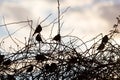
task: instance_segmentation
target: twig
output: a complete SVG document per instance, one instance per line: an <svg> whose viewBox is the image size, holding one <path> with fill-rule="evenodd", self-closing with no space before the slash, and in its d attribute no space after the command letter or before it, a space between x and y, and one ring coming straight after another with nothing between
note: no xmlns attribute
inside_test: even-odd
<svg viewBox="0 0 120 80"><path fill-rule="evenodd" d="M15 34L15 33L23 28L24 28L28 25L24 25L26 26L21 27L9 35L12 35L11 36ZM9 36L4 37L1 41L2 42L10 36L8 35ZM1 43L0 42L0 44L1 44Z"/></svg>
<svg viewBox="0 0 120 80"><path fill-rule="evenodd" d="M10 34L10 33L5 22L5 19L3 15L3 21L5 25L4 25L8 34L13 42L18 46L18 45L14 40Z"/></svg>
<svg viewBox="0 0 120 80"><path fill-rule="evenodd" d="M23 21L17 22L7 23L3 25L0 25L0 27L7 25L17 24L22 23L31 22L33 20L28 20L30 21Z"/></svg>
<svg viewBox="0 0 120 80"><path fill-rule="evenodd" d="M45 19L40 22L40 24L41 24L51 16L53 14L49 14Z"/></svg>
<svg viewBox="0 0 120 80"><path fill-rule="evenodd" d="M58 6L58 34L60 34L60 4L59 0L57 0Z"/></svg>
<svg viewBox="0 0 120 80"><path fill-rule="evenodd" d="M51 24L55 22L58 18L56 18L47 25L43 26L44 27L50 26ZM61 18L62 16L70 7L67 7L60 15Z"/></svg>

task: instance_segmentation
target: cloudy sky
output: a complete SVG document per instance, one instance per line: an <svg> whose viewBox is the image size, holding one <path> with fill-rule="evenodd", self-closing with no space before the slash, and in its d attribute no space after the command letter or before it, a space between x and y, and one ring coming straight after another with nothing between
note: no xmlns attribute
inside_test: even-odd
<svg viewBox="0 0 120 80"><path fill-rule="evenodd" d="M61 29L61 35L63 36L68 35L68 34L77 36L82 39L87 41L88 40L97 35L101 33L105 34L104 35L109 33L109 32L116 21L116 16L120 15L120 8L119 10L120 4L120 0L60 0L60 3L61 13L68 7L70 7L64 14L63 18L61 19L61 23L63 23L63 25ZM38 23L38 18L40 22L46 18L49 14L52 14L46 21L41 24L43 26L47 25L53 20L56 18L57 18L57 4L56 0L0 0L0 25L2 25L4 24L3 20L3 16L6 23L16 22L23 21L29 19L33 20L33 28L35 28ZM13 37L16 38L21 41L24 40L25 42L24 38L28 36L29 32L28 26L26 26L28 24L26 23L22 24L12 25L7 26L9 30L10 33L12 33L16 31L18 29L24 26L25 26L24 28L14 34ZM4 26L0 26L0 40L1 40L7 36L8 36L8 34ZM48 34L50 34L50 30L52 26L50 26L43 28L43 30L42 35L46 37L47 37ZM57 26L58 25L54 26L53 35L56 34ZM6 44L12 45L10 41L9 43L8 40L6 40Z"/></svg>

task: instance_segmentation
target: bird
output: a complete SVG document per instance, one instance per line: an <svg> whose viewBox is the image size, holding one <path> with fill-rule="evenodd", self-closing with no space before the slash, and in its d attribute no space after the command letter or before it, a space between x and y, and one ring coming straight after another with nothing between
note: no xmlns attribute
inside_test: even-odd
<svg viewBox="0 0 120 80"><path fill-rule="evenodd" d="M71 64L72 63L73 64L77 62L78 62L78 61L77 57L71 57L71 60L70 58L68 63Z"/></svg>
<svg viewBox="0 0 120 80"><path fill-rule="evenodd" d="M33 34L33 37L36 33L40 33L42 30L42 28L40 24L36 27L36 28Z"/></svg>
<svg viewBox="0 0 120 80"><path fill-rule="evenodd" d="M103 50L105 46L105 44L101 43L97 49L98 50Z"/></svg>
<svg viewBox="0 0 120 80"><path fill-rule="evenodd" d="M33 69L33 65L29 65L31 66L28 68L26 72L31 72Z"/></svg>
<svg viewBox="0 0 120 80"><path fill-rule="evenodd" d="M113 27L113 28L117 28L118 26L118 24L114 24Z"/></svg>
<svg viewBox="0 0 120 80"><path fill-rule="evenodd" d="M0 55L0 65L4 60L4 55Z"/></svg>
<svg viewBox="0 0 120 80"><path fill-rule="evenodd" d="M36 39L36 41L40 42L38 43L43 42L41 37L40 34L37 34Z"/></svg>
<svg viewBox="0 0 120 80"><path fill-rule="evenodd" d="M69 63L66 68L66 71L70 71L72 67Z"/></svg>
<svg viewBox="0 0 120 80"><path fill-rule="evenodd" d="M8 75L7 80L10 80L8 79L12 80L16 80L14 76L15 75Z"/></svg>
<svg viewBox="0 0 120 80"><path fill-rule="evenodd" d="M50 65L49 64L45 64L44 67L47 72L49 72L50 68Z"/></svg>
<svg viewBox="0 0 120 80"><path fill-rule="evenodd" d="M55 63L51 63L51 68L57 69L57 64Z"/></svg>
<svg viewBox="0 0 120 80"><path fill-rule="evenodd" d="M61 37L60 34L58 34L52 39L59 42L61 41Z"/></svg>
<svg viewBox="0 0 120 80"><path fill-rule="evenodd" d="M5 61L4 60L3 65L7 66L11 64L11 60L9 59Z"/></svg>
<svg viewBox="0 0 120 80"><path fill-rule="evenodd" d="M116 23L120 24L120 20L119 17L116 17L116 18L118 22Z"/></svg>
<svg viewBox="0 0 120 80"><path fill-rule="evenodd" d="M106 44L107 43L109 39L107 35L105 35L102 39L102 44Z"/></svg>
<svg viewBox="0 0 120 80"><path fill-rule="evenodd" d="M50 72L54 72L57 68L57 64L55 63L51 63L50 68Z"/></svg>
<svg viewBox="0 0 120 80"><path fill-rule="evenodd" d="M35 60L36 58L37 62L42 61L48 60L47 59L45 55L43 55L37 54L35 57Z"/></svg>

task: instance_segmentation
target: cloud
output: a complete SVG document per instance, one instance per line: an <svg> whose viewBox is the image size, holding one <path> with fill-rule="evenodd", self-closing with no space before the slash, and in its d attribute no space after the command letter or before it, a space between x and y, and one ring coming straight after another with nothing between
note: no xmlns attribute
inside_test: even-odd
<svg viewBox="0 0 120 80"><path fill-rule="evenodd" d="M104 5L108 3L106 2L107 3L103 2L102 2L99 4L92 4L95 2L92 0L88 0L88 2L85 2L87 3L81 1L82 5L80 5L79 1L74 1L73 4L71 3L72 6L71 7L69 11L68 11L64 17L65 23L64 25L69 29L73 29L73 27L75 32L73 32L73 35L76 35L80 37L82 36L82 37L86 35L92 35L92 36L88 38L91 38L99 34L100 33L102 33L107 34L109 31L110 30L108 26L110 25L107 20L102 17L101 16L101 11L99 7ZM99 33L98 31L99 28Z"/></svg>
<svg viewBox="0 0 120 80"><path fill-rule="evenodd" d="M120 5L113 5L109 6L103 6L100 8L102 12L101 15L102 18L106 19L109 23L111 25L113 25L114 24L116 20L115 19L119 14L120 16L120 10L119 9Z"/></svg>
<svg viewBox="0 0 120 80"><path fill-rule="evenodd" d="M23 20L28 18L26 17L31 17L32 15L32 14L29 9L27 9L23 7L18 4L14 3L9 3L7 2L2 5L2 6L0 15L4 16L8 19L6 20L10 19L11 20L16 20L14 21L19 20Z"/></svg>
<svg viewBox="0 0 120 80"><path fill-rule="evenodd" d="M81 38L85 36L87 40L92 38L100 33L102 33L107 34L111 28L109 27L114 23L114 19L119 13L119 7L120 7L118 3L119 0L81 0L62 0L60 6L62 11L69 6L71 7L64 15L63 20L62 18L61 22L64 22L61 32L63 36L69 33L74 29L74 30L71 34L71 35L75 35ZM57 17L57 5L56 0L22 0L18 1L12 0L14 2L9 2L7 1L3 2L0 8L1 11L0 14L1 15L6 17L7 22L11 22L15 21L26 20L28 16L28 18L33 20L34 22L34 23L33 27L35 28L37 24L37 20L40 16L40 21L41 21L51 13L52 13L52 15L46 22L42 24L43 26L49 23L47 23L47 22L52 20ZM51 26L48 27L43 29L43 34L47 36L46 32L49 33L50 31ZM23 33L21 34L25 36L26 33L25 32L27 29L23 30L24 34ZM13 26L10 30L15 30ZM16 34L20 37L23 37L18 34ZM56 28L54 29L57 29L56 25L55 26ZM55 31L54 31L55 33L57 32Z"/></svg>

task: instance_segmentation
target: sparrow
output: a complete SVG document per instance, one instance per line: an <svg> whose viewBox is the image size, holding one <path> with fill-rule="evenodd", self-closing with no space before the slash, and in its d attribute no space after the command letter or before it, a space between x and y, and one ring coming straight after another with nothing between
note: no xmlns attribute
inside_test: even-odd
<svg viewBox="0 0 120 80"><path fill-rule="evenodd" d="M41 37L40 34L37 34L36 39L36 41L40 42L38 43L43 42Z"/></svg>
<svg viewBox="0 0 120 80"><path fill-rule="evenodd" d="M106 44L107 43L109 39L107 35L105 35L102 39L102 44Z"/></svg>
<svg viewBox="0 0 120 80"><path fill-rule="evenodd" d="M116 18L118 22L116 23L120 24L120 20L119 17L116 17Z"/></svg>
<svg viewBox="0 0 120 80"><path fill-rule="evenodd" d="M57 68L57 64L55 63L51 63L50 68L50 72L54 72Z"/></svg>
<svg viewBox="0 0 120 80"><path fill-rule="evenodd" d="M98 50L103 50L105 46L105 44L101 43L97 49Z"/></svg>
<svg viewBox="0 0 120 80"><path fill-rule="evenodd" d="M9 59L5 61L4 60L3 65L7 66L11 64L11 60Z"/></svg>
<svg viewBox="0 0 120 80"><path fill-rule="evenodd" d="M29 65L31 66L28 68L26 72L31 72L33 69L33 65Z"/></svg>
<svg viewBox="0 0 120 80"><path fill-rule="evenodd" d="M39 24L36 28L34 34L33 32L33 37L36 33L40 33L42 30L41 24L40 26Z"/></svg>
<svg viewBox="0 0 120 80"><path fill-rule="evenodd" d="M50 68L50 65L49 64L45 64L44 67L47 72L49 72Z"/></svg>
<svg viewBox="0 0 120 80"><path fill-rule="evenodd" d="M113 28L117 28L118 26L118 24L114 24L113 27Z"/></svg>
<svg viewBox="0 0 120 80"><path fill-rule="evenodd" d="M10 80L8 79L12 80L16 80L14 76L15 75L8 75L8 76L7 80Z"/></svg>
<svg viewBox="0 0 120 80"><path fill-rule="evenodd" d="M47 60L46 56L38 54L35 56L35 58L39 63L39 61L43 61Z"/></svg>
<svg viewBox="0 0 120 80"><path fill-rule="evenodd" d="M4 55L0 55L0 65L4 60Z"/></svg>
<svg viewBox="0 0 120 80"><path fill-rule="evenodd" d="M54 40L60 42L61 41L61 37L60 34L58 34L51 40Z"/></svg>
<svg viewBox="0 0 120 80"><path fill-rule="evenodd" d="M69 63L66 68L66 71L70 71L72 67Z"/></svg>
<svg viewBox="0 0 120 80"><path fill-rule="evenodd" d="M71 57L71 60L70 58L68 63L71 64L72 63L73 64L77 62L78 62L78 61L77 57Z"/></svg>

